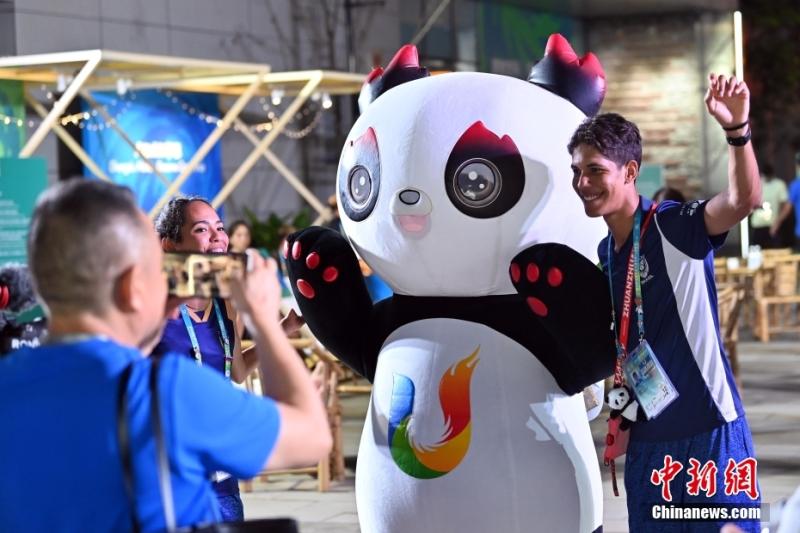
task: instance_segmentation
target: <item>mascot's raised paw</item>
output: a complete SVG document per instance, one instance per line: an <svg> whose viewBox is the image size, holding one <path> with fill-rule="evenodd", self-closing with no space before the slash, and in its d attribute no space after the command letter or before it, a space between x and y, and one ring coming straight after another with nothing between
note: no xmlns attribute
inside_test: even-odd
<svg viewBox="0 0 800 533"><path fill-rule="evenodd" d="M370 375L375 363L365 364L363 357L363 330L370 327L372 306L356 256L349 243L340 233L324 227L310 227L287 237L281 254L285 260L292 289L303 317L320 342L357 372L363 375Z"/></svg>
<svg viewBox="0 0 800 533"><path fill-rule="evenodd" d="M599 380L613 373L615 353L613 338L610 328L611 314L611 303L606 280L601 271L581 254L562 244L546 243L531 246L514 257L510 267L511 280L518 292L525 300L533 314L557 341L565 357L578 360L588 353L597 354L597 368L591 370ZM580 336L574 333L579 328Z"/></svg>
<svg viewBox="0 0 800 533"><path fill-rule="evenodd" d="M610 300L603 276L599 269L582 255L565 245L553 243L533 245L515 256L510 267L511 280L519 294L523 296L532 312L538 317L552 321L562 321L572 322L589 303L593 307L605 304L602 315L610 315ZM604 325L608 330L609 322Z"/></svg>
<svg viewBox="0 0 800 533"><path fill-rule="evenodd" d="M344 237L334 230L320 227L311 227L288 236L284 243L282 253L286 263L293 290L306 300L313 300L317 298L324 298L329 294L342 292L341 286L347 283L350 278L360 273L355 255Z"/></svg>

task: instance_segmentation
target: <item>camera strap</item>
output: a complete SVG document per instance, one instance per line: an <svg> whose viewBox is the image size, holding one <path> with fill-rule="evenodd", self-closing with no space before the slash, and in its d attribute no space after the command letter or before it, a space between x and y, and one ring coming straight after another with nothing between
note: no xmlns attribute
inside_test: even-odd
<svg viewBox="0 0 800 533"><path fill-rule="evenodd" d="M233 359L229 336L225 326L223 316L217 299L213 299L214 313L218 322L220 338L224 353L224 374L226 378L230 379L231 374L232 360ZM180 313L188 333L192 347L194 356L198 364L202 366L202 355L195 331L193 322L190 316L186 304L180 306Z"/></svg>

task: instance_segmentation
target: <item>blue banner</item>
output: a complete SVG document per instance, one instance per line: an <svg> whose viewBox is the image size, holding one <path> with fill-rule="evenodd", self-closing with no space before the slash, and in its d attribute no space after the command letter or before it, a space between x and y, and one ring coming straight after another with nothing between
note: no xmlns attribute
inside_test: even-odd
<svg viewBox="0 0 800 533"><path fill-rule="evenodd" d="M99 106L103 106L111 117L144 154L169 181L174 180L214 128L219 113L217 95L190 93L174 93L158 90L145 90L128 93L124 95L97 92L92 95ZM85 101L81 104L84 112L83 129L83 145L87 153L112 180L133 190L142 209L149 212L168 187L97 111ZM181 187L181 193L202 196L210 200L220 191L222 181L220 145L216 144ZM92 176L91 172L85 168L85 176Z"/></svg>

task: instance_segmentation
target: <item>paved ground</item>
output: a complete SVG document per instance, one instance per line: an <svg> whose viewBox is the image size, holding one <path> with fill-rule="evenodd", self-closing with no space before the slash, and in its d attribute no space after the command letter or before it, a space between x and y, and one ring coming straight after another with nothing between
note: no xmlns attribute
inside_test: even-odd
<svg viewBox="0 0 800 533"><path fill-rule="evenodd" d="M800 343L795 340L780 340L767 344L742 341L739 345L743 385L742 396L754 437L758 461L758 471L763 501L768 504L789 496L800 483ZM289 476L271 479L268 483L256 483L254 492L243 495L247 517L291 516L299 519L303 533L359 533L355 503L353 472L349 469L349 476L326 493L316 492L314 480L307 476ZM355 457L367 403L366 395L345 398L345 452L351 459ZM602 468L604 479L604 532L617 533L628 531L624 494L614 498L606 469ZM598 451L602 454L602 440L605 433L604 415L591 423Z"/></svg>

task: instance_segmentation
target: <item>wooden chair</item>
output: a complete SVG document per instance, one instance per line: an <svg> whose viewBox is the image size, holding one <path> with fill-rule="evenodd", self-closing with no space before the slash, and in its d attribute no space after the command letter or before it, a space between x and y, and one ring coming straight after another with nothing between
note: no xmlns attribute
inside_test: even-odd
<svg viewBox="0 0 800 533"><path fill-rule="evenodd" d="M746 265L747 261L742 258L715 258L714 262L716 282L718 289L726 285L736 285L744 289L744 302L741 304L743 308L739 311L742 316L742 323L748 325L753 332L759 328L758 311L756 304L757 296L763 293L764 277L764 267L750 268Z"/></svg>
<svg viewBox="0 0 800 533"><path fill-rule="evenodd" d="M742 286L734 284L726 284L718 288L718 305L720 328L724 348L728 356L732 370L738 386L741 390L741 379L739 371L738 350L738 338L739 322L742 306L744 302L745 291Z"/></svg>
<svg viewBox="0 0 800 533"><path fill-rule="evenodd" d="M754 295L756 306L757 326L755 330L756 336L763 342L769 342L771 333L788 331L800 332L800 325L797 319L797 306L800 302L800 293L798 293L798 267L800 263L800 255L784 254L766 259L762 268L763 272L763 281L759 292Z"/></svg>
<svg viewBox="0 0 800 533"><path fill-rule="evenodd" d="M774 249L762 249L761 252L763 258L766 259L790 255L792 254L792 248L778 248Z"/></svg>
<svg viewBox="0 0 800 533"><path fill-rule="evenodd" d="M312 338L290 339L294 347L306 351L309 356L306 360L307 364L321 368L323 383L322 398L326 406L333 443L330 455L315 465L303 468L280 470L264 470L257 475L255 479L266 480L269 475L292 474L302 474L315 475L317 479L318 490L325 493L330 487L331 480L342 480L345 475L345 468L342 437L342 409L338 394L338 381L341 373L338 360L323 348ZM244 386L251 392L260 394L261 389L259 371L255 370L247 379ZM243 492L252 492L252 480L240 482Z"/></svg>

